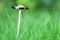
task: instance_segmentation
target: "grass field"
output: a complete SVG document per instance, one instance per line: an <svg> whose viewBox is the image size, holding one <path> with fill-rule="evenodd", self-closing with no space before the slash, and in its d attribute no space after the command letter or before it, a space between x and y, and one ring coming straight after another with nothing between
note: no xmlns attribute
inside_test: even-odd
<svg viewBox="0 0 60 40"><path fill-rule="evenodd" d="M48 11L43 9L41 10L36 11L32 10L22 10L21 19L21 26L20 24L21 27L18 39L17 40L60 40L60 10L57 9L56 11L55 9L51 11L53 12L51 13ZM16 40L17 23L18 15L18 10L11 9L13 8L11 7L13 4L13 2L7 2L4 7L0 10L0 40Z"/></svg>

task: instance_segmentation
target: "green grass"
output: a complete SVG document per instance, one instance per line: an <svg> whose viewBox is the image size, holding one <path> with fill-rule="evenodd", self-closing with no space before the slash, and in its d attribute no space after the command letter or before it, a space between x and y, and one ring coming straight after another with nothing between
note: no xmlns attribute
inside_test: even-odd
<svg viewBox="0 0 60 40"><path fill-rule="evenodd" d="M60 40L60 11L56 11L54 9L52 13L51 13L46 10L32 11L34 10L22 10L21 21L21 27L18 39L17 40ZM1 11L0 22L0 40L16 40L16 35L17 27L17 22L18 14L18 10L15 10L11 8L12 3L11 2L9 6L9 3L6 7L5 5L6 8L2 8L5 9Z"/></svg>

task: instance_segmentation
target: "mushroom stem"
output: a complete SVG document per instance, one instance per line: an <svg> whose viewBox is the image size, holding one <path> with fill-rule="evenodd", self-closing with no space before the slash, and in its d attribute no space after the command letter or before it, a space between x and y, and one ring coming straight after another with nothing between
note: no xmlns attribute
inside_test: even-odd
<svg viewBox="0 0 60 40"><path fill-rule="evenodd" d="M21 10L19 10L18 19L18 23L17 32L16 36L18 39L18 37L20 30L20 22L21 14Z"/></svg>

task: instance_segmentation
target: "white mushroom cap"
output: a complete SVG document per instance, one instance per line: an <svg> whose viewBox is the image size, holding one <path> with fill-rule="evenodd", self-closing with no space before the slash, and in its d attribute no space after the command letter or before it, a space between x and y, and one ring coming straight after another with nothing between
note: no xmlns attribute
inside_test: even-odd
<svg viewBox="0 0 60 40"><path fill-rule="evenodd" d="M18 9L28 9L28 8L22 5L16 5L11 8Z"/></svg>

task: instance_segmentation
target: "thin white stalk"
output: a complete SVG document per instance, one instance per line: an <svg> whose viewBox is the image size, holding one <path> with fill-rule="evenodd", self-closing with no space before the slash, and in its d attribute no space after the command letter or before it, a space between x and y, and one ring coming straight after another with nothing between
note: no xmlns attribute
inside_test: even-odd
<svg viewBox="0 0 60 40"><path fill-rule="evenodd" d="M20 30L20 22L21 14L21 10L19 10L18 19L18 24L17 31L16 38L18 38Z"/></svg>

